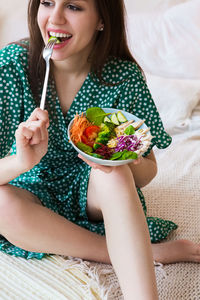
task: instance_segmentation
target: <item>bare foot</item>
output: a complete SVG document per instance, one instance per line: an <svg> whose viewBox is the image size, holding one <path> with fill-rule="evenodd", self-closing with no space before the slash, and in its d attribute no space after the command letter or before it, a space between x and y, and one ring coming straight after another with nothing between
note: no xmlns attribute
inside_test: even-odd
<svg viewBox="0 0 200 300"><path fill-rule="evenodd" d="M196 262L200 263L200 245L188 240L176 240L174 241L164 242L156 244L152 244L153 256L154 260L161 263L166 264L178 262Z"/></svg>

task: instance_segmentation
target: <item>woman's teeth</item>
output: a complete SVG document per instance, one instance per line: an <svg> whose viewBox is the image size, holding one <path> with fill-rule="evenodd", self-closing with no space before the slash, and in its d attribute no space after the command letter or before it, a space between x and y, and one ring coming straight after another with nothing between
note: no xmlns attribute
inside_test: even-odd
<svg viewBox="0 0 200 300"><path fill-rule="evenodd" d="M58 38L61 42L66 40L67 39L71 38L72 36L73 35L63 33L53 32L49 32L49 35L52 37L54 37Z"/></svg>

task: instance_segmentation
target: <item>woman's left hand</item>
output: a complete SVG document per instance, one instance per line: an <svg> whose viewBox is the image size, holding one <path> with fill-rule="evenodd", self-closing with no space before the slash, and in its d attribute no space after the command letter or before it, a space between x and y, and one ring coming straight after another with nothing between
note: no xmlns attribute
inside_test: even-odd
<svg viewBox="0 0 200 300"><path fill-rule="evenodd" d="M139 158L138 158L134 160L133 159L133 164L136 165L140 164L142 159L140 156Z"/></svg>
<svg viewBox="0 0 200 300"><path fill-rule="evenodd" d="M98 169L106 173L108 173L112 172L113 169L117 167L107 166L105 166L97 164L94 163L88 160L82 156L83 155L78 154L78 157L81 159L90 166L94 169Z"/></svg>
<svg viewBox="0 0 200 300"><path fill-rule="evenodd" d="M90 161L85 158L80 154L78 154L78 157L81 159L94 169L98 169L106 173L108 173L112 172L113 168L117 168L116 167L110 166L105 166L97 164L94 163ZM141 158L139 158L133 161L134 166L135 165L136 165L140 164L141 160Z"/></svg>

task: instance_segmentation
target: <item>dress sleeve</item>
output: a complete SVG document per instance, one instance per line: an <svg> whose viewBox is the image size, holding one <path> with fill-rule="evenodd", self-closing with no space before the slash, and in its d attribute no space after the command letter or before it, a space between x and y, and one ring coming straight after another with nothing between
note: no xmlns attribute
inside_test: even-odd
<svg viewBox="0 0 200 300"><path fill-rule="evenodd" d="M10 60L9 59L9 53L5 53L7 52L2 50L0 52L0 159L6 156L10 150L12 145L15 140L15 132L21 120L22 115L23 111L22 107L23 99L23 91L20 77L19 73L20 73L19 67Z"/></svg>
<svg viewBox="0 0 200 300"><path fill-rule="evenodd" d="M151 145L150 145L149 149L145 152L143 156L147 156L155 145L160 149L165 148L169 146L172 140L171 136L164 130L163 124L156 106L153 100L150 92L147 86L146 82L142 73L136 65L134 71L127 81L123 88L122 97L122 101L125 105L124 109L140 118L141 119L145 120L145 124L150 128L151 135L153 136Z"/></svg>

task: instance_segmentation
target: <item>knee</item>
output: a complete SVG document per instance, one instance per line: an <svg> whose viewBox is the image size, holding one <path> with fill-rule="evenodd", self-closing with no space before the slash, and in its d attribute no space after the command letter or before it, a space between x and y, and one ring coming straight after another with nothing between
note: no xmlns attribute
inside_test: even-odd
<svg viewBox="0 0 200 300"><path fill-rule="evenodd" d="M131 170L128 165L120 165L122 166L115 167L113 170L113 175L112 173L113 179L114 181L115 179L115 182L123 183L124 184L128 182L126 181L130 181L134 184L135 183L134 180Z"/></svg>
<svg viewBox="0 0 200 300"><path fill-rule="evenodd" d="M99 170L93 170L92 173L93 181L98 183L102 183L104 185L111 185L115 186L115 188L124 186L123 187L132 185L135 186L134 178L128 165L120 165L122 166L114 167L110 173L105 173Z"/></svg>
<svg viewBox="0 0 200 300"><path fill-rule="evenodd" d="M124 204L127 198L127 201L132 201L133 198L137 198L137 191L132 173L128 165L123 165L112 169L111 173L105 173L99 170L92 170L89 183L88 194L88 198L93 200L95 207L98 207L102 211L104 207L108 208L108 203L115 205L123 200Z"/></svg>

